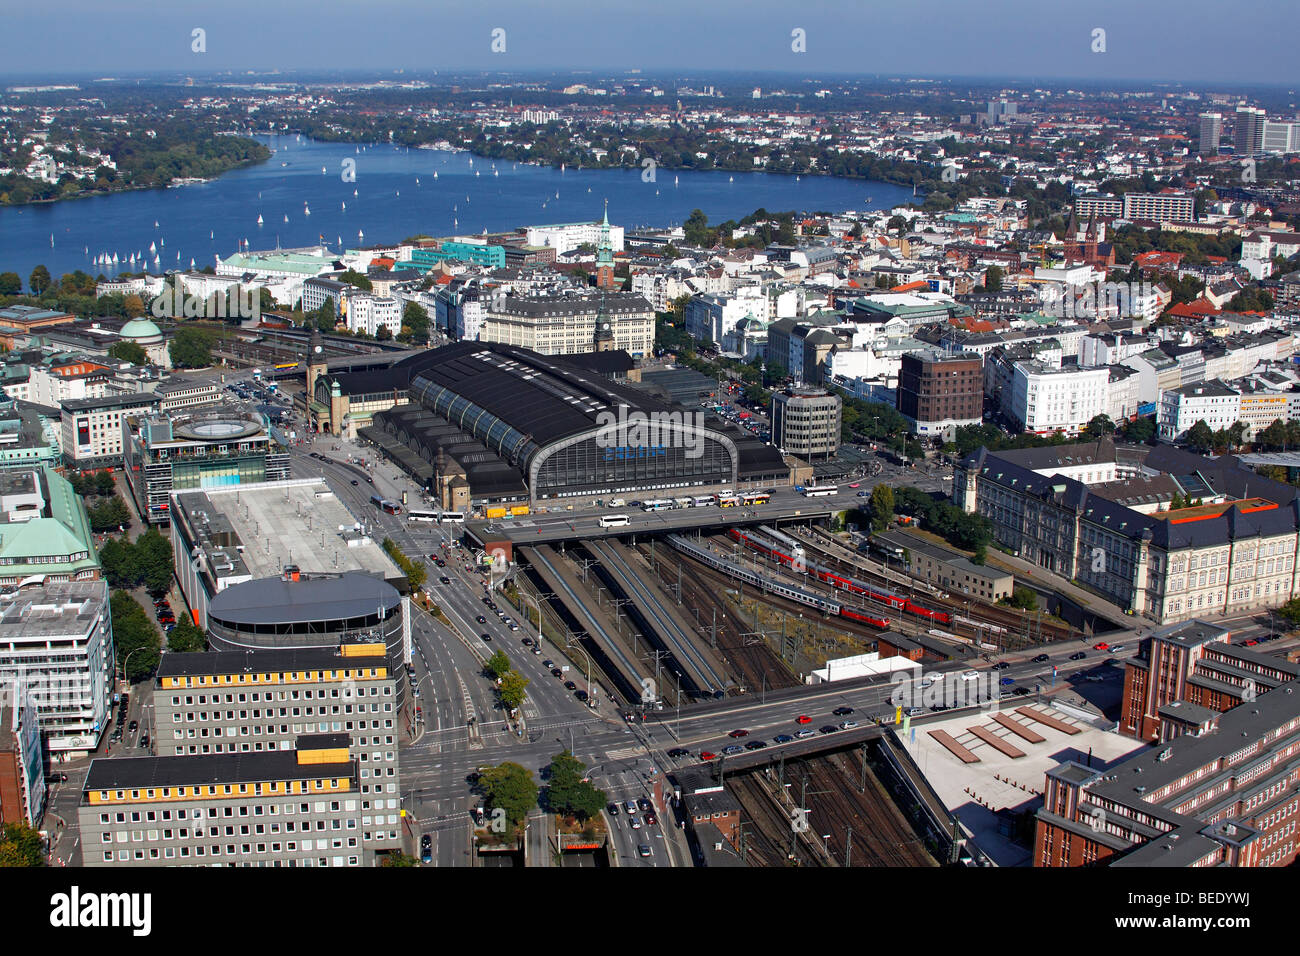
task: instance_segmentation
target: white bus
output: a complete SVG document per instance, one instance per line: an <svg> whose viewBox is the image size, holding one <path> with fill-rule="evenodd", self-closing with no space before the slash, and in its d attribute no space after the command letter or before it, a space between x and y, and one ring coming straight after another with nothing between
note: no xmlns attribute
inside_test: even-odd
<svg viewBox="0 0 1300 956"><path fill-rule="evenodd" d="M694 502L694 499L690 497L682 497L674 499L675 506L679 508L688 508L692 506Z"/></svg>
<svg viewBox="0 0 1300 956"><path fill-rule="evenodd" d="M431 523L435 523L438 519L438 512L430 510L416 509L408 509L407 513L408 521L412 522Z"/></svg>
<svg viewBox="0 0 1300 956"><path fill-rule="evenodd" d="M654 512L667 510L671 510L674 506L673 501L665 499L646 500L642 503L644 512Z"/></svg>
<svg viewBox="0 0 1300 956"><path fill-rule="evenodd" d="M458 512L444 511L439 514L439 523L445 523L464 524L464 512Z"/></svg>
<svg viewBox="0 0 1300 956"><path fill-rule="evenodd" d="M838 486L834 485L811 485L805 487L803 492L806 497L831 496L838 494Z"/></svg>
<svg viewBox="0 0 1300 956"><path fill-rule="evenodd" d="M630 521L629 516L625 514L619 514L615 515L603 515L599 517L598 522L601 528L620 527L629 525Z"/></svg>
<svg viewBox="0 0 1300 956"><path fill-rule="evenodd" d="M710 506L715 503L715 498L712 496L699 496L694 498L693 503L694 507L701 507Z"/></svg>

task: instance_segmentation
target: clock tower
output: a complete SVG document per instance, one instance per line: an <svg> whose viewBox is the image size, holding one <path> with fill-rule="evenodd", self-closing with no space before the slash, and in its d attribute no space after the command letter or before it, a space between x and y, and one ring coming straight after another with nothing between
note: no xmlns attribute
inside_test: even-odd
<svg viewBox="0 0 1300 956"><path fill-rule="evenodd" d="M317 379L326 373L327 369L325 354L323 348L323 341L319 328L315 328L309 340L308 353L305 361L306 369L306 393L305 400L308 410L314 398L314 387Z"/></svg>

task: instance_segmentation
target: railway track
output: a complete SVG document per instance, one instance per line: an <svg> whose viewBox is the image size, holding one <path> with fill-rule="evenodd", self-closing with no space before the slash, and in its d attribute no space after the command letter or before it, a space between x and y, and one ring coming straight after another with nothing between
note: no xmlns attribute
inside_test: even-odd
<svg viewBox="0 0 1300 956"><path fill-rule="evenodd" d="M751 689L764 686L770 689L799 686L799 682L779 654L773 651L767 641L752 635L746 636L736 624L735 613L723 597L724 589L735 584L724 576L686 560L670 549L657 549L654 553L654 566L664 586L675 587L679 568L683 606L693 607L701 612L701 621L716 614L719 622L717 637L717 650L724 660L739 672L741 684ZM637 547L649 562L649 554L642 546Z"/></svg>

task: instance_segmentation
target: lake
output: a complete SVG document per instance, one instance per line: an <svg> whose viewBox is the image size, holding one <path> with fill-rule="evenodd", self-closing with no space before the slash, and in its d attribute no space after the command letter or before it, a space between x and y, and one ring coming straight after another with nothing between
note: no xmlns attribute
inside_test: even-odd
<svg viewBox="0 0 1300 956"><path fill-rule="evenodd" d="M55 277L80 268L93 275L132 271L201 268L244 248L254 251L315 245L323 239L333 249L392 243L418 233L441 237L511 230L521 226L598 220L607 198L611 223L626 227L679 225L698 207L715 223L741 218L757 209L843 212L887 208L912 199L912 189L883 183L816 176L658 170L654 182L642 181L643 170L558 169L475 157L470 153L376 145L360 146L285 136L259 138L276 152L265 163L228 173L211 182L37 205L0 208L0 271L16 271L25 283L33 267L44 263ZM96 265L94 256L117 253L116 265ZM356 181L345 181L350 162Z"/></svg>

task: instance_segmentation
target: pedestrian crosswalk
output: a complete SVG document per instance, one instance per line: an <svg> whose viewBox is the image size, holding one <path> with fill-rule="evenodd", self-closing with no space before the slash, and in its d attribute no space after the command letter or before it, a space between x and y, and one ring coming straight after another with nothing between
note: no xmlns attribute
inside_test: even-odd
<svg viewBox="0 0 1300 956"><path fill-rule="evenodd" d="M610 750L606 752L607 759L613 760L617 760L643 756L647 756L647 750L641 745Z"/></svg>

